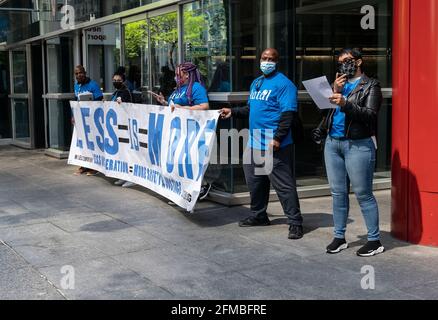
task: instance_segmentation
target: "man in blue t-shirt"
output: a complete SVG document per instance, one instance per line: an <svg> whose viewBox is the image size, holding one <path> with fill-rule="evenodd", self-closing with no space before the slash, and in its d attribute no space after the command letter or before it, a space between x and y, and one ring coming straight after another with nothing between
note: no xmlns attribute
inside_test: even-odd
<svg viewBox="0 0 438 320"><path fill-rule="evenodd" d="M221 110L222 119L226 119L232 117L245 118L249 116L250 134L248 145L244 158L244 171L251 197L251 210L253 215L239 222L240 227L264 226L269 225L270 221L266 211L268 206L271 182L276 191L282 205L285 214L288 218L289 230L289 239L299 239L303 237L303 220L300 208L293 165L294 153L292 132L291 131L292 121L297 111L297 88L285 75L277 71L277 67L280 55L276 49L270 48L262 52L260 68L263 74L252 83L247 107L230 109L226 108ZM273 166L271 171L263 175L257 174L260 164L257 154L265 158L270 154L269 150L273 150Z"/></svg>
<svg viewBox="0 0 438 320"><path fill-rule="evenodd" d="M75 66L75 74L76 82L74 86L74 90L76 99L79 100L79 95L84 94L92 94L93 101L103 101L103 95L102 91L96 81L92 80L86 76L86 72L84 67L81 65Z"/></svg>
<svg viewBox="0 0 438 320"><path fill-rule="evenodd" d="M86 76L86 72L84 67L81 65L76 66L74 71L75 73L76 82L74 86L74 90L75 96L77 101L80 101L80 94L91 94L93 101L103 101L103 95L102 91L97 83ZM89 176L97 175L97 171L83 167L79 167L74 174L77 175L86 174ZM74 124L74 119L72 116L72 124Z"/></svg>

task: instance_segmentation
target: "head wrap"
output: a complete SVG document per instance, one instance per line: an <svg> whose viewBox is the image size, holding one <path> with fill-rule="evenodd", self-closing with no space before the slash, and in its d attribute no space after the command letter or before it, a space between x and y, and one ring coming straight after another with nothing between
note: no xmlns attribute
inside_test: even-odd
<svg viewBox="0 0 438 320"><path fill-rule="evenodd" d="M182 80L180 77L181 70L183 72L187 72L189 75L189 79L188 86L186 94L188 98L190 104L192 104L192 94L193 86L195 82L199 82L202 86L203 84L201 79L201 75L197 67L197 66L192 63L188 62L186 62L177 66L176 72L177 78L176 77L177 86L177 90L179 91L182 85L182 83L181 85Z"/></svg>

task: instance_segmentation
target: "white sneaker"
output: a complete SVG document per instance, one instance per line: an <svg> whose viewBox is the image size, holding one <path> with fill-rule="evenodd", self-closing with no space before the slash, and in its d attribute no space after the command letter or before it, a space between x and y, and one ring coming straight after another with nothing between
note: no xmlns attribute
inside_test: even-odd
<svg viewBox="0 0 438 320"><path fill-rule="evenodd" d="M121 186L125 183L127 182L124 180L118 180L114 182L114 185L119 186Z"/></svg>
<svg viewBox="0 0 438 320"><path fill-rule="evenodd" d="M122 186L123 188L127 188L135 186L136 184L132 182L125 182Z"/></svg>

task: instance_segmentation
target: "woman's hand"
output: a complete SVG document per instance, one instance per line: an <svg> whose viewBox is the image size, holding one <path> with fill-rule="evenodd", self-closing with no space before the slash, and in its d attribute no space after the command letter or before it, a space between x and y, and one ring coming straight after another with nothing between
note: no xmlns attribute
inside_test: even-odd
<svg viewBox="0 0 438 320"><path fill-rule="evenodd" d="M165 98L163 94L162 93L161 91L159 95L154 95L154 96L158 102L162 105L168 105L168 103Z"/></svg>
<svg viewBox="0 0 438 320"><path fill-rule="evenodd" d="M220 115L221 119L223 119L223 120L231 118L232 114L232 110L229 108L224 108L220 110Z"/></svg>
<svg viewBox="0 0 438 320"><path fill-rule="evenodd" d="M116 101L119 105L120 104L122 103L122 98L120 97L118 97Z"/></svg>
<svg viewBox="0 0 438 320"><path fill-rule="evenodd" d="M334 83L334 93L342 93L344 87L347 81L347 76L344 74L342 74L336 73L336 79Z"/></svg>
<svg viewBox="0 0 438 320"><path fill-rule="evenodd" d="M336 93L332 95L333 96L329 98L331 104L337 105L341 107L345 107L346 103L345 97L341 94L340 93Z"/></svg>

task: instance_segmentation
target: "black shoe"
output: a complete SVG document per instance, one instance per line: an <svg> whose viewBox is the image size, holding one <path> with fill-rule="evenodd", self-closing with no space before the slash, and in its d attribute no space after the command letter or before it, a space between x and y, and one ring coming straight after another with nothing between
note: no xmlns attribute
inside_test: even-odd
<svg viewBox="0 0 438 320"><path fill-rule="evenodd" d="M288 238L293 240L297 240L303 238L304 233L303 231L303 227L298 225L291 225L289 229L289 233Z"/></svg>
<svg viewBox="0 0 438 320"><path fill-rule="evenodd" d="M201 187L200 193L198 199L200 201L205 199L208 195L211 189L212 185L211 184L207 184L202 186Z"/></svg>
<svg viewBox="0 0 438 320"><path fill-rule="evenodd" d="M368 241L362 248L357 251L357 255L363 257L370 257L384 252L385 250L380 241Z"/></svg>
<svg viewBox="0 0 438 320"><path fill-rule="evenodd" d="M334 254L339 253L339 252L348 248L348 245L345 239L343 239L335 238L332 243L328 246L327 247L327 253L332 254Z"/></svg>
<svg viewBox="0 0 438 320"><path fill-rule="evenodd" d="M251 227L264 226L268 226L271 224L269 219L268 218L261 220L252 216L240 221L239 224L240 227Z"/></svg>

